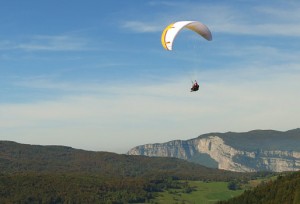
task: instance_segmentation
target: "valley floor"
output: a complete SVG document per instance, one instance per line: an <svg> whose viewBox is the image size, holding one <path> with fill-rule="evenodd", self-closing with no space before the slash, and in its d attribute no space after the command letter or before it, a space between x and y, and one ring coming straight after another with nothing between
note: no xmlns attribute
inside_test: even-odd
<svg viewBox="0 0 300 204"><path fill-rule="evenodd" d="M154 203L163 203L168 204L168 203L172 204L177 203L195 203L210 204L220 200L226 200L236 196L242 194L244 190L228 190L228 182L212 182L192 181L188 181L188 185L192 188L190 193L189 189L170 189L159 194L159 195L154 201Z"/></svg>
<svg viewBox="0 0 300 204"><path fill-rule="evenodd" d="M252 180L244 184L238 183L235 190L229 190L229 186L231 182L214 182L192 181L181 181L186 183L187 188L177 189L169 189L162 192L158 194L158 196L150 203L157 203L172 204L176 203L185 204L192 204L196 203L207 204L212 204L222 200L227 200L242 194L246 189L251 189L263 182L276 179L277 176L269 177L253 180Z"/></svg>

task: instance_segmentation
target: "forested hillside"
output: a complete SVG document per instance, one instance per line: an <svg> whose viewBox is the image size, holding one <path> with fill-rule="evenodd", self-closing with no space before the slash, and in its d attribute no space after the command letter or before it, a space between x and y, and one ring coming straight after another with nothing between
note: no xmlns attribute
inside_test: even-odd
<svg viewBox="0 0 300 204"><path fill-rule="evenodd" d="M272 204L280 204L284 203L289 204L300 204L300 172L296 172L285 176L280 176L274 181L270 181L266 183L263 183L257 187L252 190L247 190L240 196L231 199L227 201L223 201L218 203L219 204Z"/></svg>
<svg viewBox="0 0 300 204"><path fill-rule="evenodd" d="M155 197L157 193L170 188L183 189L185 188L190 189L186 184L182 184L181 180L223 181L238 180L244 181L258 176L258 174L252 173L237 173L209 168L182 160L173 158L152 158L141 156L120 155L115 153L86 151L74 149L70 147L28 145L5 141L0 141L0 200L6 203L17 203L21 202L34 203L117 203L140 202L148 202Z"/></svg>
<svg viewBox="0 0 300 204"><path fill-rule="evenodd" d="M0 141L0 170L2 173L25 172L35 172L40 173L55 172L62 173L66 172L71 173L79 173L100 174L104 176L123 177L155 177L158 175L163 175L164 177L173 176L179 177L183 179L220 180L229 180L234 178L249 177L254 174L235 173L227 171L209 168L196 164L174 158L151 158L143 156L134 156L105 152L97 152L80 150L69 147L59 146L46 146L19 144L14 142Z"/></svg>

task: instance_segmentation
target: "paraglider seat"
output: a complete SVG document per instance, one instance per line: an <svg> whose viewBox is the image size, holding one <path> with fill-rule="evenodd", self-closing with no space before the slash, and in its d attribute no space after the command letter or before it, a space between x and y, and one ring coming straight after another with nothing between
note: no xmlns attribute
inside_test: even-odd
<svg viewBox="0 0 300 204"><path fill-rule="evenodd" d="M199 89L199 85L194 85L191 89L191 91L198 91Z"/></svg>

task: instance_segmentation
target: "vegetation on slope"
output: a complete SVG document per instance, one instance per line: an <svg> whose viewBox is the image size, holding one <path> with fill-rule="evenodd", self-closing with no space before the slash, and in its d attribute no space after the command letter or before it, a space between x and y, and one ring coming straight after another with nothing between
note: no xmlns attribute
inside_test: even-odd
<svg viewBox="0 0 300 204"><path fill-rule="evenodd" d="M262 184L251 190L247 190L241 195L235 198L229 199L231 200L219 202L219 204L241 204L239 203L248 204L280 204L284 203L293 204L300 204L300 172L295 173L291 173L285 176L280 176L274 181L270 181Z"/></svg>
<svg viewBox="0 0 300 204"><path fill-rule="evenodd" d="M156 183L147 179L141 178L107 178L100 175L55 173L16 173L14 174L0 174L0 197L1 203L111 203L146 202L153 198L156 192L161 191L165 188L177 186L179 188L181 187L179 182L175 180L170 180L167 182L164 180L155 180Z"/></svg>
<svg viewBox="0 0 300 204"><path fill-rule="evenodd" d="M182 160L174 158L158 158L160 157L151 158L143 156L135 156L123 155L106 152L96 152L73 149L69 147L55 146L49 146L27 145L10 142L0 141L0 172L4 173L23 172L59 172L100 174L109 177L148 177L146 178L168 177L173 176L181 179L196 180L215 180L226 181L237 178L242 179L248 179L252 176L257 176L254 174L237 173L214 169L209 168Z"/></svg>
<svg viewBox="0 0 300 204"><path fill-rule="evenodd" d="M6 203L81 203L117 203L140 202L149 202L159 194L156 193L165 191L170 188L181 189L190 189L191 187L179 181L182 180L225 181L238 180L242 181L259 176L256 174L252 174L229 172L216 169L212 169L182 160L173 158L151 158L143 156L133 156L104 152L95 152L79 150L68 147L27 145L4 141L0 141L0 200Z"/></svg>

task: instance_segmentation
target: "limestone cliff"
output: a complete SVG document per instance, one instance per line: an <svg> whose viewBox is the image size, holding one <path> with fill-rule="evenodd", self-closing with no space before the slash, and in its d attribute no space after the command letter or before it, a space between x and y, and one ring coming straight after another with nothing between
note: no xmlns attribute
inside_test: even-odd
<svg viewBox="0 0 300 204"><path fill-rule="evenodd" d="M300 128L286 132L272 131L252 131L245 133L213 133L200 136L197 138L185 141L177 140L161 144L152 144L142 145L132 149L127 153L130 155L141 155L163 157L174 157L191 161L210 167L215 167L222 169L241 172L270 171L280 172L285 171L296 171L300 170Z"/></svg>

